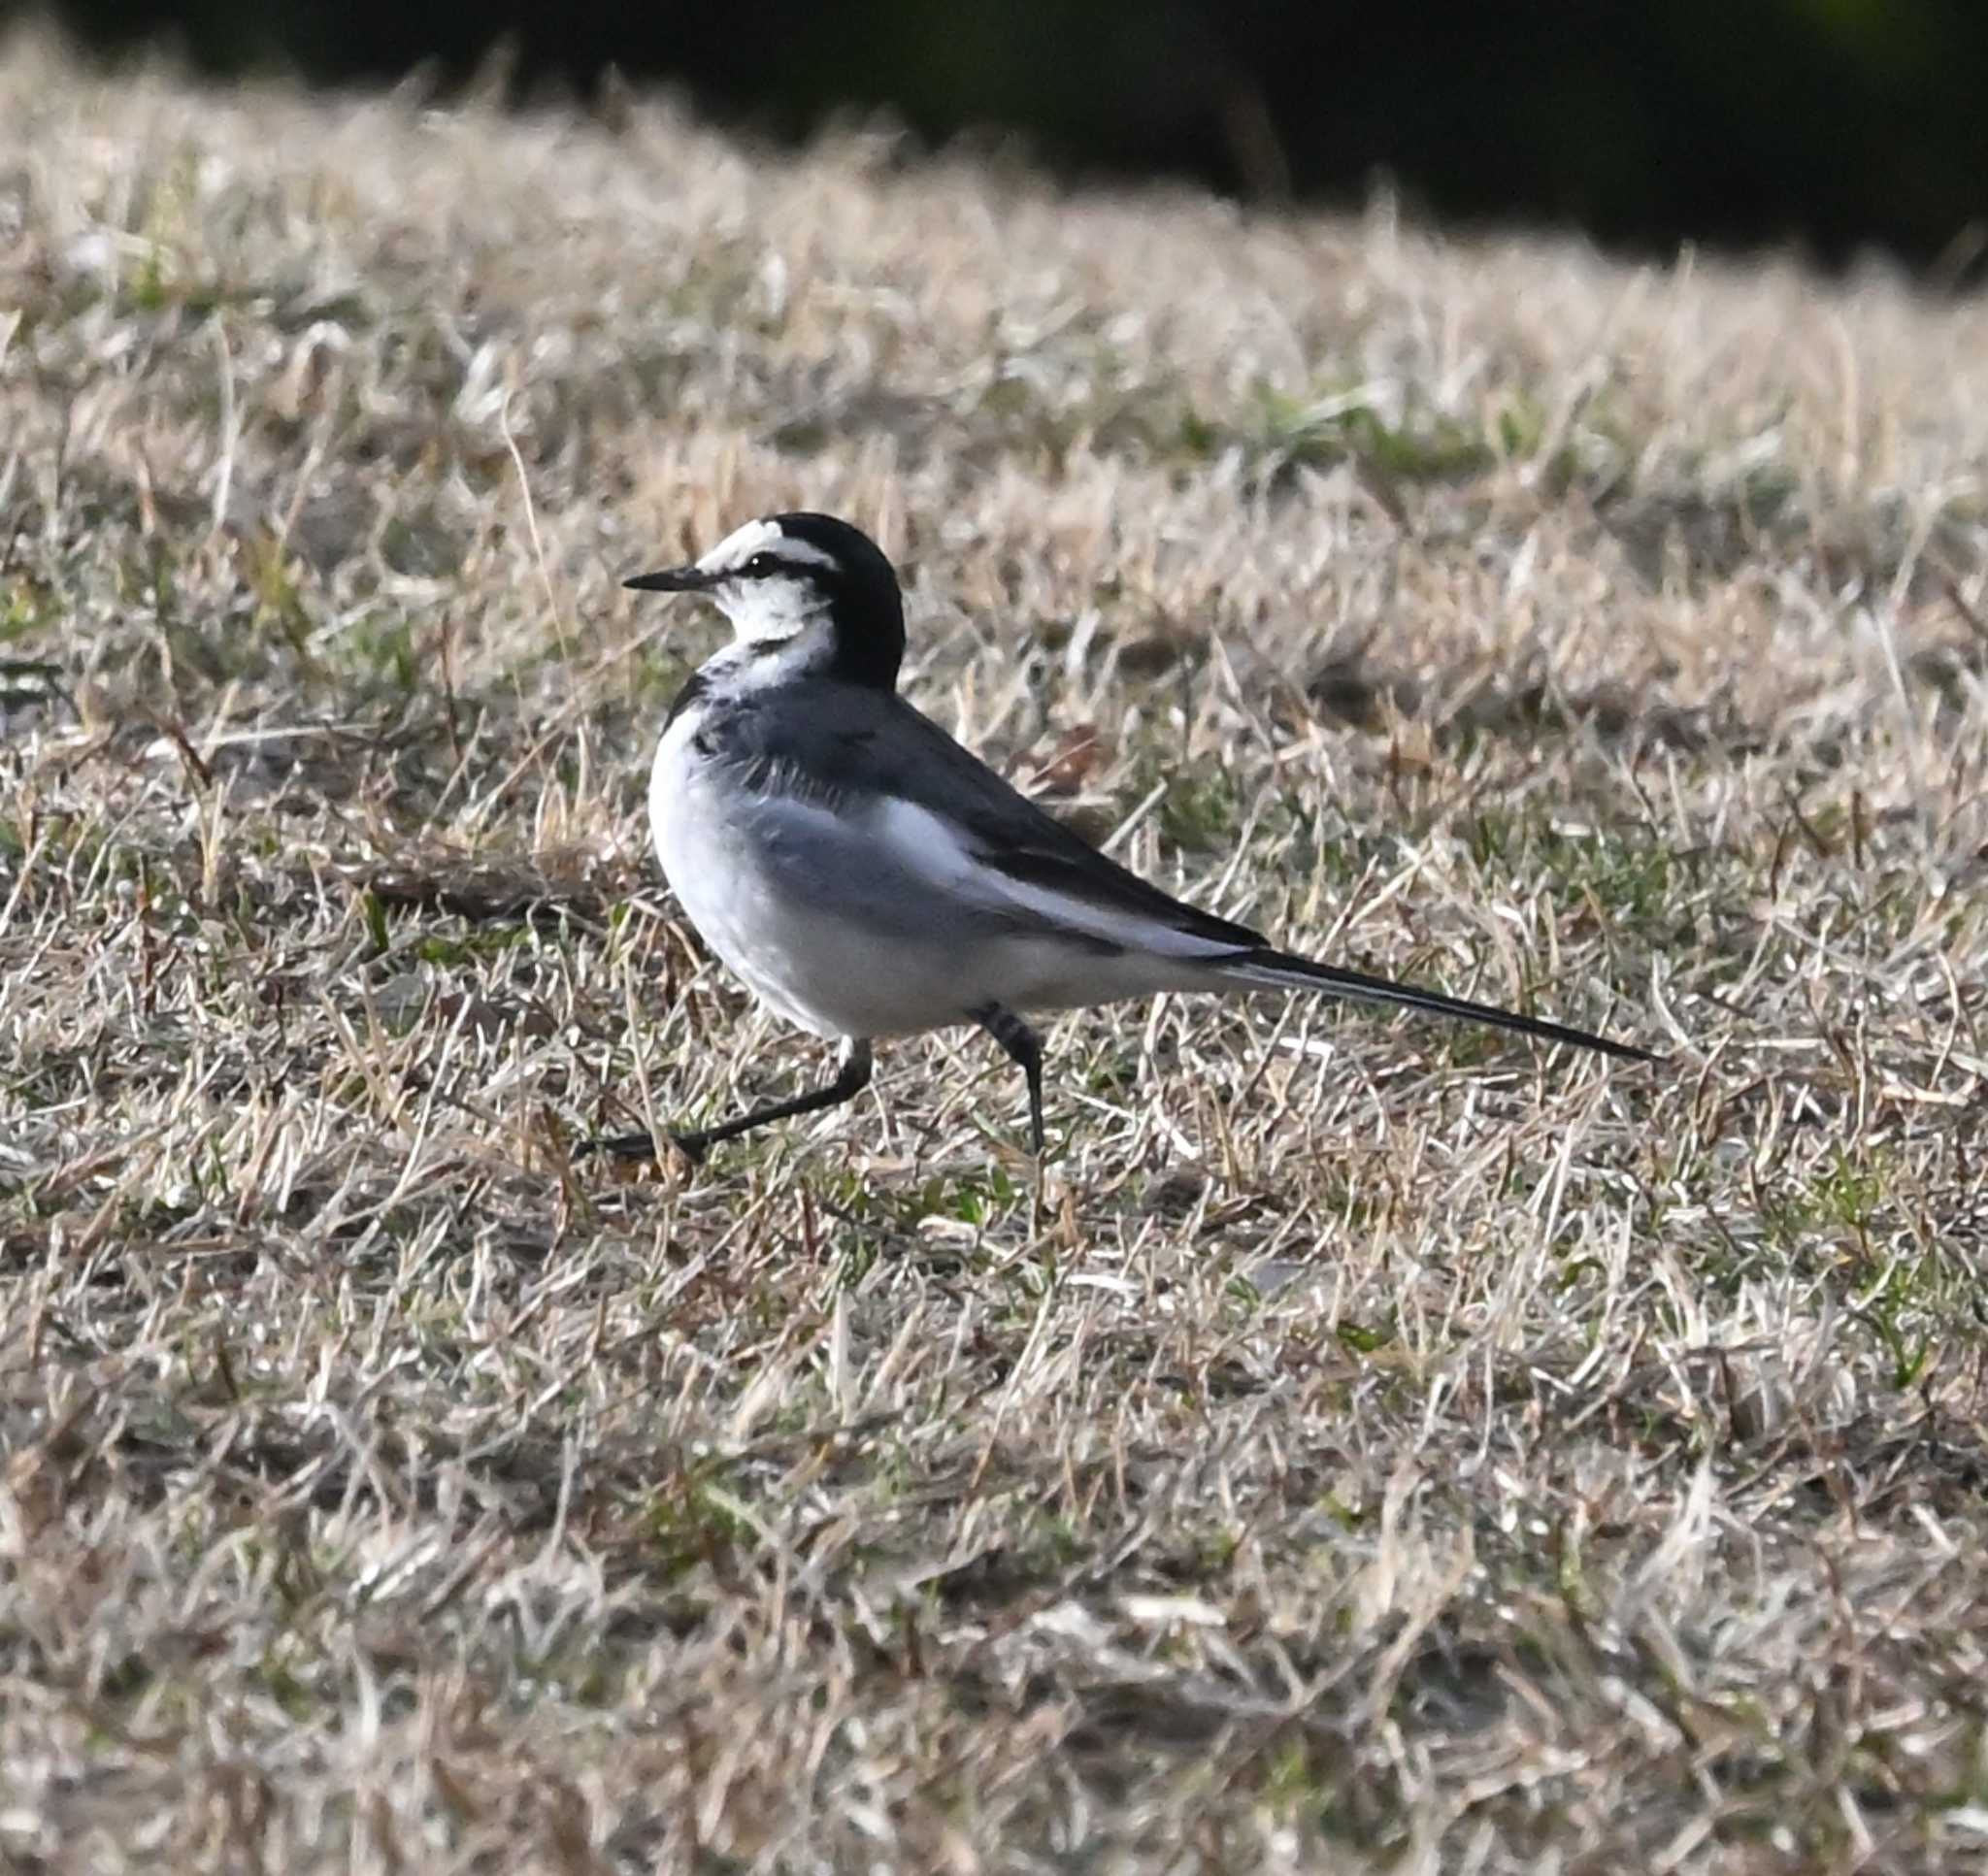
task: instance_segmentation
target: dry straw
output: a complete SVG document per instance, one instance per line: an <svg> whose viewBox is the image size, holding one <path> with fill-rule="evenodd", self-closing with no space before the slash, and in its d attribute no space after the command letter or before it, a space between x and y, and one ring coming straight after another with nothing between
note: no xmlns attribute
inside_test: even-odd
<svg viewBox="0 0 1988 1876"><path fill-rule="evenodd" d="M1617 1871L1972 1867L1985 1852L1980 982L1988 311L1787 264L1627 266L1564 240L1433 235L1391 214L1252 216L1185 195L1076 193L848 135L796 158L746 151L647 102L597 121L98 76L17 40L0 78L0 1860L24 1869L1328 1868ZM1305 949L1631 1036L1669 1052L1652 1072L1308 1003L1167 1002L1056 1024L1051 1165L1035 1180L1015 1077L972 1035L898 1046L860 1104L723 1152L700 1177L615 1185L563 1160L577 1131L704 1116L821 1070L808 1042L752 1013L674 920L645 849L642 785L660 712L710 627L635 609L615 581L784 505L845 511L908 569L916 700L1156 878Z"/></svg>

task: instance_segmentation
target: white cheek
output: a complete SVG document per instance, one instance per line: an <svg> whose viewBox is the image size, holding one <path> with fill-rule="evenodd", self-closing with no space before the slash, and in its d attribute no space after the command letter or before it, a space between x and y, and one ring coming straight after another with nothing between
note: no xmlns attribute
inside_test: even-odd
<svg viewBox="0 0 1988 1876"><path fill-rule="evenodd" d="M737 582L717 589L713 597L732 624L737 638L746 642L789 637L819 615L815 605L806 589L789 582Z"/></svg>

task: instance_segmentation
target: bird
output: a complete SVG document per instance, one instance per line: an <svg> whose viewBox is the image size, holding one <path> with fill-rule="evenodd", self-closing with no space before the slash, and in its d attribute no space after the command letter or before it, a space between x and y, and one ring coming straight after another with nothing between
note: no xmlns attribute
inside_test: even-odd
<svg viewBox="0 0 1988 1876"><path fill-rule="evenodd" d="M647 800L654 846L664 876L696 932L765 1006L839 1049L831 1082L702 1129L664 1135L694 1165L714 1145L769 1124L850 1102L870 1084L878 1038L976 1025L1024 1072L1034 1153L1044 1155L1042 1037L1025 1015L1176 991L1306 990L1457 1018L1636 1062L1651 1052L1620 1040L1283 951L1256 930L1181 902L1100 853L977 759L898 693L907 634L900 581L888 557L855 525L824 513L793 510L748 520L691 563L623 580L633 591L704 595L728 618L734 638L694 671L670 707L655 752ZM651 1161L658 1145L648 1131L585 1140L584 1150Z"/></svg>

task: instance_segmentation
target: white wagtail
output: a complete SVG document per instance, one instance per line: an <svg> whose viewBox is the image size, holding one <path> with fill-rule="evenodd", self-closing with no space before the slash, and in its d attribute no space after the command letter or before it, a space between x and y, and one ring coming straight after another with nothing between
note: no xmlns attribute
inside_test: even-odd
<svg viewBox="0 0 1988 1876"><path fill-rule="evenodd" d="M1258 989L1321 991L1462 1018L1626 1059L1649 1059L1648 1052L1597 1035L1279 952L1253 930L1180 903L1098 853L973 756L896 693L906 638L899 583L887 557L854 526L820 513L789 512L747 522L692 564L626 580L634 590L706 593L727 615L736 637L694 674L672 705L654 760L648 805L662 871L700 936L765 1004L805 1030L840 1041L838 1072L830 1085L671 1140L694 1162L712 1145L763 1124L850 1101L870 1082L873 1038L969 1024L983 1028L1026 1074L1034 1149L1044 1150L1041 1040L1019 1012L1076 1007L1170 991ZM654 1155L647 1132L588 1143L628 1158Z"/></svg>

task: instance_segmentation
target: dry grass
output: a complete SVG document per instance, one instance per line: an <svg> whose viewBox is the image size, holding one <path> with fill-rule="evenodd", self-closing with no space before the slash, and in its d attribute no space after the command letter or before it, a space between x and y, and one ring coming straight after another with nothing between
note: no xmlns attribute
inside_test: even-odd
<svg viewBox="0 0 1988 1876"><path fill-rule="evenodd" d="M637 104L599 123L94 80L21 43L0 61L0 1863L28 1869L1276 1868L1719 1871L1978 1868L1988 1850L1981 1013L1988 311L1775 267L1626 271L1561 242L1445 242L1388 218L1253 220L1188 196L1090 198L859 140L770 162ZM660 709L712 628L616 590L744 515L801 502L870 524L908 569L917 699L1165 879L1314 951L1623 1032L1670 1052L1654 1072L1304 1003L1169 1003L1056 1024L1047 1169L1024 1157L1020 1077L970 1036L898 1045L862 1103L723 1150L699 1177L615 1184L561 1148L596 1125L705 1115L821 1070L822 1051L754 1014L676 922L646 852L641 790Z"/></svg>

